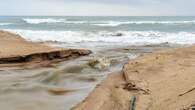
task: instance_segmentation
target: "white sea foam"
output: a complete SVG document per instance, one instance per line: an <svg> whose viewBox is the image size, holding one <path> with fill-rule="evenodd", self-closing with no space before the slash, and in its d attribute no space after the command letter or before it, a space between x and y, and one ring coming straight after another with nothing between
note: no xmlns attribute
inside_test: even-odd
<svg viewBox="0 0 195 110"><path fill-rule="evenodd" d="M97 22L93 22L95 23L91 25L101 26L105 27L103 26L109 26L113 27L126 24L131 24L131 22L126 22L112 21L101 21Z"/></svg>
<svg viewBox="0 0 195 110"><path fill-rule="evenodd" d="M14 24L12 23L0 23L0 26L4 26Z"/></svg>
<svg viewBox="0 0 195 110"><path fill-rule="evenodd" d="M163 32L147 31L125 31L111 32L103 31L95 33L91 32L75 31L42 31L22 30L5 30L8 31L13 32L18 34L25 38L25 39L36 42L45 41L53 41L69 43L86 42L99 42L117 43L121 43L121 46L123 43L127 43L130 45L135 45L154 44L164 43L166 42L176 44L194 44L195 42L195 33L184 32L172 33Z"/></svg>
<svg viewBox="0 0 195 110"><path fill-rule="evenodd" d="M130 21L129 24L192 24L193 23L194 25L195 21L195 20L191 20L193 21Z"/></svg>
<svg viewBox="0 0 195 110"><path fill-rule="evenodd" d="M191 20L193 21L105 21L93 22L95 23L91 25L93 25L105 27L109 26L112 27L123 25L128 24L135 24L139 25L144 24L195 24L195 20Z"/></svg>
<svg viewBox="0 0 195 110"><path fill-rule="evenodd" d="M108 26L113 27L121 25L130 24L139 24L137 25L144 24L195 24L195 20L183 21L133 21L129 20L125 21L112 21L108 20L102 21L85 21L79 20L81 21L77 20L79 21L72 20L68 20L64 18L39 18L41 19L35 18L24 18L23 21L27 22L25 23L33 24L48 23L63 23L78 24L83 24L87 23L92 25L101 26Z"/></svg>
<svg viewBox="0 0 195 110"><path fill-rule="evenodd" d="M35 19L29 18L25 18L27 19L23 19L26 23L33 24L49 23L67 23L76 24L80 24L87 23L87 21L69 21L65 19L58 19L50 18L42 19L44 18L40 19L37 19L33 18Z"/></svg>
<svg viewBox="0 0 195 110"><path fill-rule="evenodd" d="M64 22L67 20L65 19L54 19L50 18L44 19L36 19L27 18L23 19L24 21L30 24L34 24L47 23L57 23Z"/></svg>

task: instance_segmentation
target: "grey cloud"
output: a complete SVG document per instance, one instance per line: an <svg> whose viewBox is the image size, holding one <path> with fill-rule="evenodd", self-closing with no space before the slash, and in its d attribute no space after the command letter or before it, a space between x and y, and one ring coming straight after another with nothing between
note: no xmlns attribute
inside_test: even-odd
<svg viewBox="0 0 195 110"><path fill-rule="evenodd" d="M173 15L171 16L180 15L195 15L195 11L194 3L195 5L195 0L2 0L0 4L0 14L3 15L7 14L8 15L23 15L28 14L37 15L35 14L41 15L45 14L54 15L58 14L59 15L74 15L81 14L81 15L86 13L90 15L118 15L121 10L123 10L121 14L132 15L139 15L137 16L145 15L143 16L150 15L163 15L161 16L168 15L166 16ZM116 13L116 11L120 11ZM113 9L114 11L111 10Z"/></svg>

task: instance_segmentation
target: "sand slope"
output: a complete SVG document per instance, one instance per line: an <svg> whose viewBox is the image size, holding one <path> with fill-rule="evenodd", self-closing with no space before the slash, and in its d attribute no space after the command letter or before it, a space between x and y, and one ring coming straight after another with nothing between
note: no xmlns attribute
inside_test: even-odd
<svg viewBox="0 0 195 110"><path fill-rule="evenodd" d="M51 47L41 44L36 43L28 42L23 39L18 35L2 31L0 31L0 64L11 63L18 63L34 61L40 61L58 59L67 59L76 57L90 54L91 52L90 50L82 49L69 49L55 48Z"/></svg>
<svg viewBox="0 0 195 110"><path fill-rule="evenodd" d="M76 110L130 110L130 102L132 101L132 97L135 96L136 98L134 110L190 110L195 104L195 47L187 47L189 48L176 49L172 49L153 53L142 56L134 60L132 60L125 64L122 73L112 74L108 77L106 81L102 82L86 99L73 109Z"/></svg>

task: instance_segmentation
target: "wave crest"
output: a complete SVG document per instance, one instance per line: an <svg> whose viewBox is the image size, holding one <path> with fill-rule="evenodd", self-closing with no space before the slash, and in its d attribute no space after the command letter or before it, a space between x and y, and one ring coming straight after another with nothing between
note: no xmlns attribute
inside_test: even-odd
<svg viewBox="0 0 195 110"><path fill-rule="evenodd" d="M14 24L12 23L0 23L0 26L4 26Z"/></svg>
<svg viewBox="0 0 195 110"><path fill-rule="evenodd" d="M76 24L80 24L89 23L86 21L70 21L66 19L55 19L51 18L43 19L35 19L29 18L31 19L26 18L28 19L24 19L22 20L29 24L36 24L49 23L63 23Z"/></svg>
<svg viewBox="0 0 195 110"><path fill-rule="evenodd" d="M25 18L27 19L23 19L26 23L33 24L47 23L57 23L64 22L67 20L65 19L54 19L50 18L44 19L31 19Z"/></svg>
<svg viewBox="0 0 195 110"><path fill-rule="evenodd" d="M168 25L175 24L195 24L195 20L173 21L134 21L130 20L122 21L107 20L101 21L96 21L80 20L74 20L62 18L44 18L46 19L42 18L38 19L39 18L24 18L23 21L27 22L25 23L33 24L50 23L57 23L74 24L88 24L96 26L107 27L116 27L116 26L132 24L139 25L146 24L150 25L157 24L170 24Z"/></svg>
<svg viewBox="0 0 195 110"><path fill-rule="evenodd" d="M166 32L146 31L124 31L112 32L102 31L94 33L94 32L73 31L42 31L22 30L5 30L11 32L16 33L28 40L37 42L52 41L62 42L69 43L88 42L96 42L121 43L127 43L130 45L136 45L155 44L164 43L183 44L194 44L195 42L195 33L186 32L170 33Z"/></svg>
<svg viewBox="0 0 195 110"><path fill-rule="evenodd" d="M102 21L98 23L99 22L97 22L91 25L101 26L103 27L110 26L114 26L112 27L117 26L129 24L134 24L138 25L147 24L195 24L195 20L191 20L193 21Z"/></svg>

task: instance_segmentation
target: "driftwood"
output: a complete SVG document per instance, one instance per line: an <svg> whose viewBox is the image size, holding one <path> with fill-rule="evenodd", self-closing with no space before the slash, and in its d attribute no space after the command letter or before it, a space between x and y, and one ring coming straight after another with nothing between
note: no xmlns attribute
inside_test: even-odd
<svg viewBox="0 0 195 110"><path fill-rule="evenodd" d="M123 89L130 91L141 91L145 93L143 94L150 94L150 92L147 88L146 90L136 86L136 85L132 83L129 83L125 84L125 85Z"/></svg>

